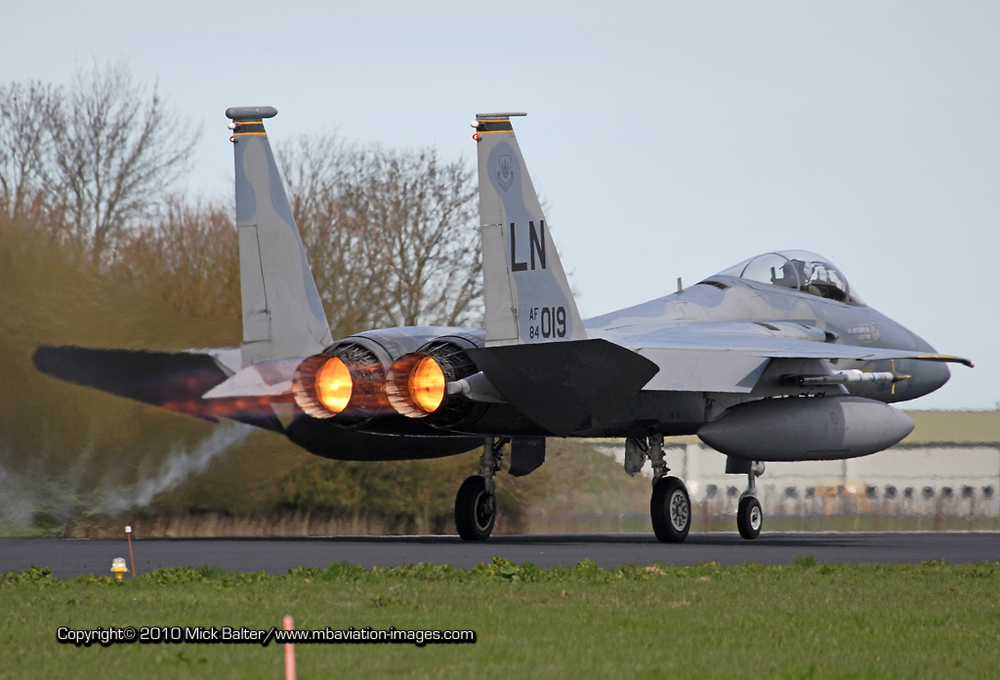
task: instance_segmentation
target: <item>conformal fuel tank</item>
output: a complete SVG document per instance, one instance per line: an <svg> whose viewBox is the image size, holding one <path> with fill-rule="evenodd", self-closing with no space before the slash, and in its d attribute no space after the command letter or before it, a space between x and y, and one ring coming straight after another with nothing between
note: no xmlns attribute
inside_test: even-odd
<svg viewBox="0 0 1000 680"><path fill-rule="evenodd" d="M718 420L702 425L697 435L711 447L730 456L758 461L829 460L857 457L881 451L897 443L913 430L914 423L906 414L882 402L851 396L831 397L795 397L759 400L734 406Z"/></svg>

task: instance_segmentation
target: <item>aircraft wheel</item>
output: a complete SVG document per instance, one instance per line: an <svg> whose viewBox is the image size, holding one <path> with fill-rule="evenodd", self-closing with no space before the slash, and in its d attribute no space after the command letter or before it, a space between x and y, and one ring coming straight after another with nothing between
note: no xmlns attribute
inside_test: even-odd
<svg viewBox="0 0 1000 680"><path fill-rule="evenodd" d="M466 479L461 486L456 497L455 512L455 521L460 537L465 540L486 540L490 535L494 525L496 514L496 502L495 495L487 493L484 476L473 476Z"/></svg>
<svg viewBox="0 0 1000 680"><path fill-rule="evenodd" d="M658 480L654 486L650 506L650 512L655 535L661 542L683 542L689 533L692 513L688 492L683 482L675 477L665 477Z"/></svg>
<svg viewBox="0 0 1000 680"><path fill-rule="evenodd" d="M740 500L737 515L737 526L740 534L744 539L751 540L757 538L760 533L762 525L763 515L760 503L754 496L745 496Z"/></svg>

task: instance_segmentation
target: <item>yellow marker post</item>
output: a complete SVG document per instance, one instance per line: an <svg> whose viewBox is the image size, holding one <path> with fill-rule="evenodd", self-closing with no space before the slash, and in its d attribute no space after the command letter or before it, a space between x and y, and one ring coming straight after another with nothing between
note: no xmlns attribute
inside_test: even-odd
<svg viewBox="0 0 1000 680"><path fill-rule="evenodd" d="M114 559L112 565L111 570L119 581L123 579L123 574L128 571L124 558L118 557Z"/></svg>

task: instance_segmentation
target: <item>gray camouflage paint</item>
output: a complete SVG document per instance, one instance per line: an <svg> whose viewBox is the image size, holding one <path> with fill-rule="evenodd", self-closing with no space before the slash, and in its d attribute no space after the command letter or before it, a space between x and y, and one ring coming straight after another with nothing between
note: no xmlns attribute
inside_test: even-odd
<svg viewBox="0 0 1000 680"><path fill-rule="evenodd" d="M266 360L308 356L317 353L332 342L331 331L300 239L262 122L262 113L277 114L273 109L261 107L250 109L228 109L227 114L237 124L232 138L234 149L236 209L239 238L241 273L241 291L244 335L242 349L244 367Z"/></svg>
<svg viewBox="0 0 1000 680"><path fill-rule="evenodd" d="M487 346L577 340L587 337L573 297L513 131L480 132L478 141L481 229L483 252L486 342Z"/></svg>
<svg viewBox="0 0 1000 680"><path fill-rule="evenodd" d="M615 343L652 361L659 371L613 415L592 409L569 436L629 436L698 434L733 456L786 460L865 455L906 435L909 419L885 404L919 397L941 387L950 377L945 360L966 361L937 355L928 343L871 307L826 299L804 292L733 275L731 270L673 294L582 322L554 245L509 120L510 114L480 114L476 122L485 298L485 329L404 328L373 330L334 343L263 126L263 119L277 114L273 108L231 108L226 113L233 121L244 331L241 372L218 361L221 349L208 353L222 369L208 392L189 395L192 399L255 397L272 407L281 424L272 418L264 426L283 432L295 443L320 456L351 460L393 460L458 454L480 445L484 436L543 436L553 433L538 425L542 414L521 413L509 404L480 404L477 419L465 421L460 431L391 413L359 423L315 418L291 410L291 370L300 360L345 342L367 345L391 361L438 336L463 335L481 352L512 349L497 346L576 341ZM844 369L893 372L910 376L898 382L801 387L788 377L823 376ZM585 368L560 359L564 353L545 351L546 374L577 385ZM563 308L566 316L565 334L558 334L551 314L545 334L537 310ZM117 393L100 382L53 369L50 374ZM78 356L77 348L48 348L45 356ZM808 427L787 429L807 419ZM764 448L745 445L750 437ZM535 226L534 254L529 228ZM814 441L789 442L798 435Z"/></svg>

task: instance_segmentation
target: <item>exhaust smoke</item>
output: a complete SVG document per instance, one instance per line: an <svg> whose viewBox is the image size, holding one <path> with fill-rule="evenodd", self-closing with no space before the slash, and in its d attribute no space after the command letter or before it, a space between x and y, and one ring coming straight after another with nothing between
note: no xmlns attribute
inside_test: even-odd
<svg viewBox="0 0 1000 680"><path fill-rule="evenodd" d="M215 458L227 450L230 446L240 443L249 435L253 428L248 425L235 423L220 426L207 438L190 451L175 447L160 467L159 471L154 477L142 479L133 487L125 492L119 489L105 489L103 500L104 509L110 512L120 512L131 508L148 506L158 494L175 488L191 475L204 472Z"/></svg>

